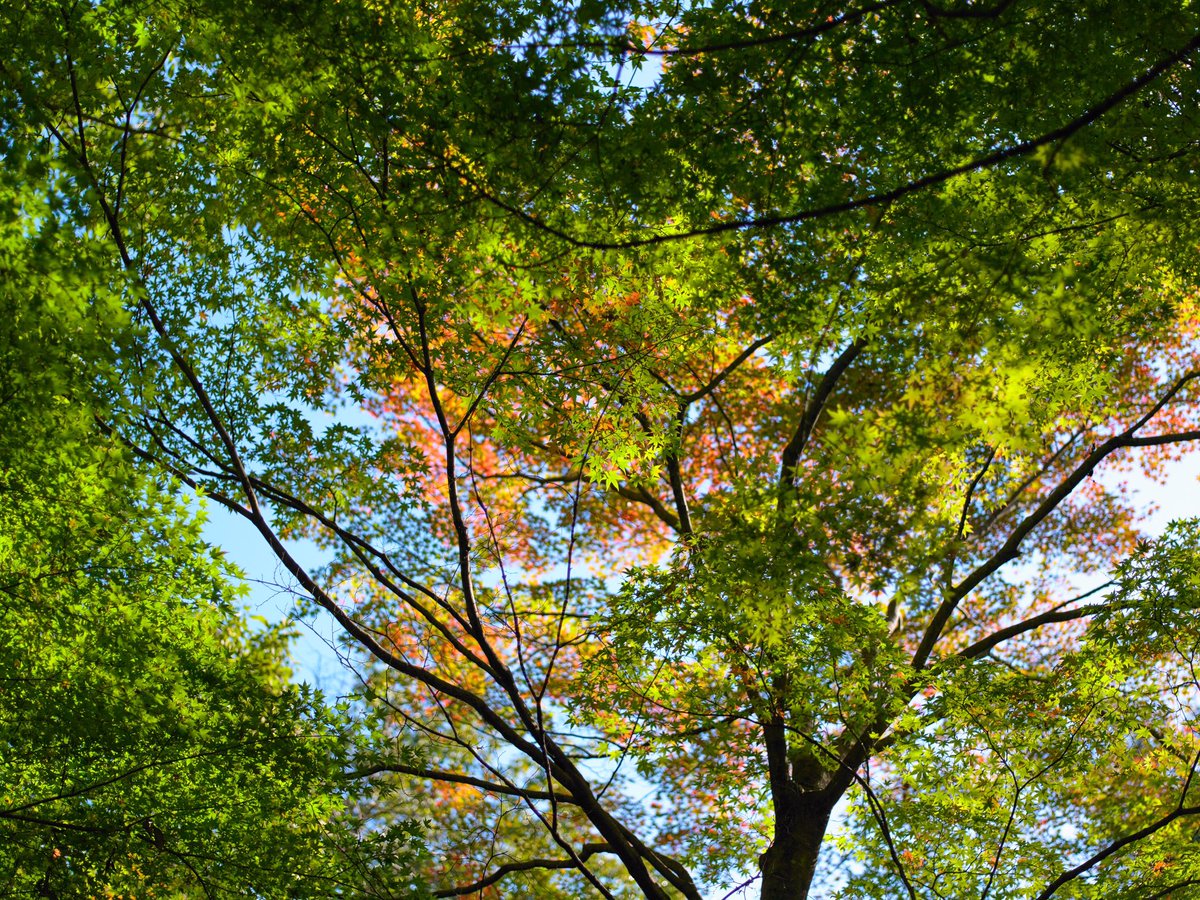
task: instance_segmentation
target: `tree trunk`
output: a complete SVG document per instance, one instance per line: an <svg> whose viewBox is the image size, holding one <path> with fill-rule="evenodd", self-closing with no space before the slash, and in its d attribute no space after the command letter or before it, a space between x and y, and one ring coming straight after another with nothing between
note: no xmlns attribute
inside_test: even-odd
<svg viewBox="0 0 1200 900"><path fill-rule="evenodd" d="M823 841L834 802L825 792L803 793L792 784L786 797L775 796L776 818L772 846L759 858L762 877L761 900L806 900L815 871L821 845Z"/></svg>

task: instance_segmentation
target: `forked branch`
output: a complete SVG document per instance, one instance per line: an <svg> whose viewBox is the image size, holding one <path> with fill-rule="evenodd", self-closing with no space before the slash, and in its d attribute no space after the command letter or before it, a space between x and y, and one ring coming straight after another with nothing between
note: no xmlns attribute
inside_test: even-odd
<svg viewBox="0 0 1200 900"><path fill-rule="evenodd" d="M1200 439L1200 430L1138 437L1137 432L1147 425L1185 386L1200 376L1200 372L1189 372L1179 378L1147 412L1124 431L1109 438L1094 449L1015 528L1001 547L949 592L933 616L914 655L912 664L915 669L923 669L958 604L977 587L1005 564L1017 558L1024 539L1061 505L1095 469L1103 461L1118 450L1127 447L1157 446Z"/></svg>
<svg viewBox="0 0 1200 900"><path fill-rule="evenodd" d="M806 403L799 423L781 454L780 485L794 487L796 482L796 469L805 448L815 428L817 421L836 385L854 360L861 354L867 343L866 338L858 338L843 350L820 380L813 397Z"/></svg>
<svg viewBox="0 0 1200 900"><path fill-rule="evenodd" d="M536 870L570 870L579 868L579 863L599 853L611 853L612 849L607 843L591 843L583 846L576 854L578 861L570 859L533 859L502 864L487 876L473 883L433 892L434 897L451 897L464 896L476 893L498 882L508 875L518 872Z"/></svg>

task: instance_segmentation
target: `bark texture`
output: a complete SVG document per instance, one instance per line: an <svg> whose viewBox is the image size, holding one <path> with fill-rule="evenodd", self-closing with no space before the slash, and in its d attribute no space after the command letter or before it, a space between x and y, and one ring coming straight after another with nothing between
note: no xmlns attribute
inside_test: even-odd
<svg viewBox="0 0 1200 900"><path fill-rule="evenodd" d="M828 825L833 804L825 792L803 792L792 783L785 797L775 796L776 818L772 844L759 860L762 876L761 900L807 900L815 872L820 850Z"/></svg>

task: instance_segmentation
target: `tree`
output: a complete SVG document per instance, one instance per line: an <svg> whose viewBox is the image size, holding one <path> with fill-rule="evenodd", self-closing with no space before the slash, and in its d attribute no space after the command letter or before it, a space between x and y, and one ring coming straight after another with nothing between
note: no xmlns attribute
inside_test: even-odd
<svg viewBox="0 0 1200 900"><path fill-rule="evenodd" d="M429 807L438 895L701 897L709 886L752 875L764 899L828 896L1184 897L1200 880L1195 842L1197 533L1189 522L1148 543L1127 500L1093 474L1158 466L1197 438L1196 141L1198 18L1177 4L1051 2L814 4L393 4L350 1L315 9L266 4L251 18L217 2L34 9L5 31L10 152L53 170L70 226L109 246L108 281L142 327L105 424L136 452L251 521L303 589L366 658L364 698L387 717L393 752L363 756L357 772L390 793L365 802L373 816ZM288 548L297 534L323 540L336 561L312 572ZM435 798L405 799L415 783L441 785ZM850 804L833 842L829 822L843 797Z"/></svg>
<svg viewBox="0 0 1200 900"><path fill-rule="evenodd" d="M107 411L102 395L120 358L134 347L129 321L111 288L104 249L56 217L51 193L14 164L0 182L4 213L0 223L0 298L6 313L0 325L0 667L0 886L9 897L288 897L350 898L418 896L410 878L420 847L412 822L397 822L392 829L369 828L348 809L363 793L345 780L352 727L309 688L290 684L285 655L289 635L278 626L252 632L236 609L231 568L199 536L201 520L162 473L136 465L126 449L95 426Z"/></svg>

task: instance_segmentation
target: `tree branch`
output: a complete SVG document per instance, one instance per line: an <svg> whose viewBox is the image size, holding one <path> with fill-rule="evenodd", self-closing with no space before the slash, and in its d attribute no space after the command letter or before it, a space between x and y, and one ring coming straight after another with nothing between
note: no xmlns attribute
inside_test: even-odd
<svg viewBox="0 0 1200 900"><path fill-rule="evenodd" d="M812 400L806 403L800 422L781 455L780 473L779 477L781 485L795 486L795 469L819 417L838 382L851 364L862 352L867 343L866 338L858 338L841 353L822 377Z"/></svg>
<svg viewBox="0 0 1200 900"><path fill-rule="evenodd" d="M1200 758L1200 753L1193 760L1175 809L1145 827L1113 841L1104 848L1075 867L1064 872L1036 896L1035 900L1047 900L1066 884L1084 874L1101 862L1130 845L1149 837L1178 819L1193 815L1200 814L1200 806L1186 807L1184 803Z"/></svg>
<svg viewBox="0 0 1200 900"><path fill-rule="evenodd" d="M1111 608L1108 604L1100 603L1068 610L1051 611L1000 629L957 653L961 658L974 659L984 655L1000 643L1048 624L1071 621L1086 617Z"/></svg>
<svg viewBox="0 0 1200 900"><path fill-rule="evenodd" d="M1146 425L1183 387L1200 376L1200 372L1189 372L1179 378L1151 408L1130 427L1094 448L1058 486L1027 516L1016 527L998 550L950 591L934 615L914 655L912 665L918 670L924 667L951 616L961 600L1004 565L1017 557L1023 540L1064 501L1094 470L1096 466L1117 450L1125 447L1158 445L1199 439L1200 432L1186 432L1137 438L1135 433Z"/></svg>
<svg viewBox="0 0 1200 900"><path fill-rule="evenodd" d="M472 786L486 792L535 800L551 800L574 805L576 800L568 794L558 791L553 792L536 789L521 788L463 774L429 769L397 763L385 763L354 770L346 773L346 778L367 778L375 775L389 773L400 774L428 780Z"/></svg>
<svg viewBox="0 0 1200 900"><path fill-rule="evenodd" d="M706 384L690 393L681 395L680 399L687 405L708 396L758 350L772 341L775 336L769 335L755 341L741 352Z"/></svg>
<svg viewBox="0 0 1200 900"><path fill-rule="evenodd" d="M510 874L517 872L542 869L553 870L578 868L579 864L576 860L533 859L503 864L487 876L471 884L433 892L434 897L452 897L469 895L483 890ZM592 843L583 845L576 858L581 862L599 853L612 853L612 848L606 843Z"/></svg>
<svg viewBox="0 0 1200 900"><path fill-rule="evenodd" d="M1164 57L1117 90L1097 102L1063 125L1034 138L1016 143L960 164L916 178L894 188L849 200L787 214L723 221L711 225L620 240L602 240L580 237L541 219L520 205L502 199L484 187L464 167L454 166L455 173L470 183L481 198L525 223L570 245L593 250L615 250L636 248L724 233L764 229L813 221L868 207L882 207L910 195L966 175L1026 156L1043 147L1071 137L1129 99L1200 48L1199 34L1177 50Z"/></svg>

